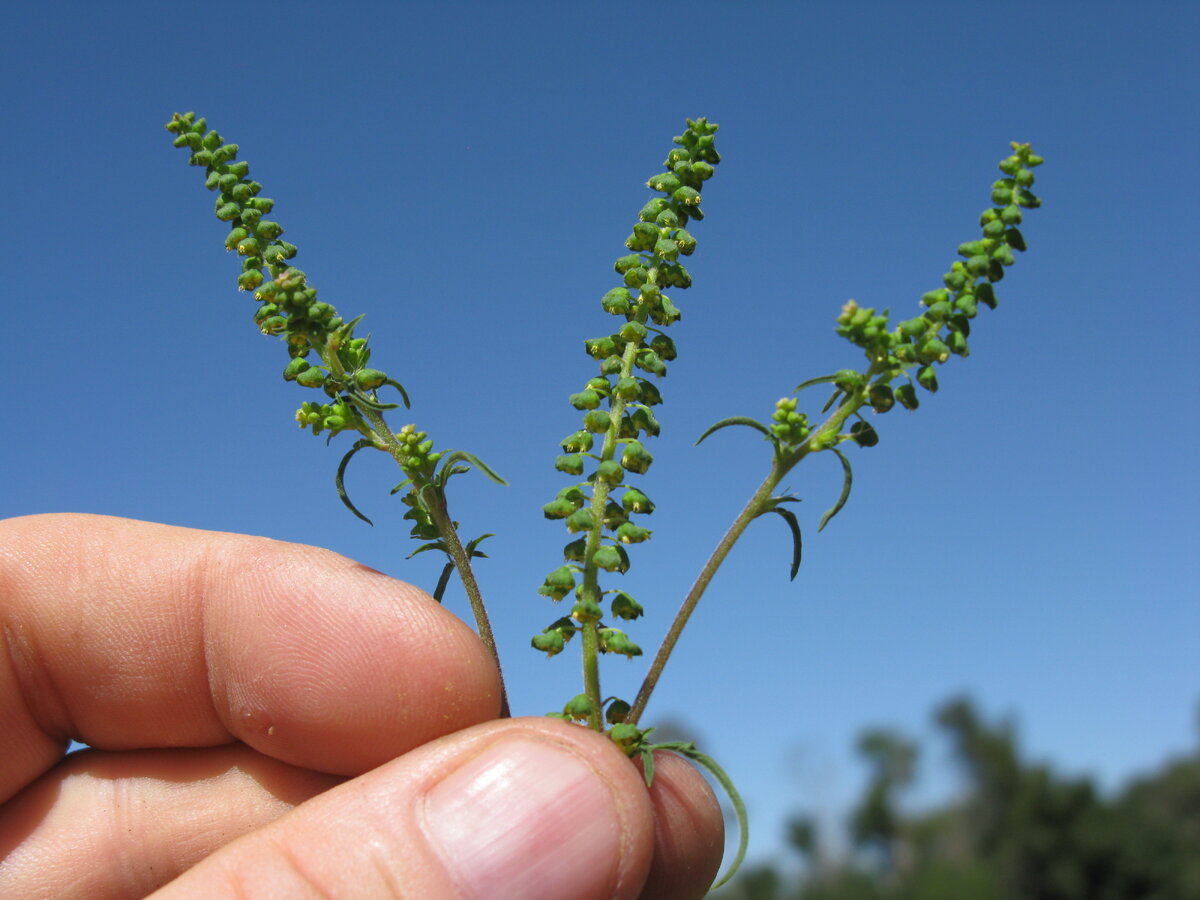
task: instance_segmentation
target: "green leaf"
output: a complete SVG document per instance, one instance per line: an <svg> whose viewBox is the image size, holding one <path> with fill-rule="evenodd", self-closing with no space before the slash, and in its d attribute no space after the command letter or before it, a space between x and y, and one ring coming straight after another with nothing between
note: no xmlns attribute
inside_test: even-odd
<svg viewBox="0 0 1200 900"><path fill-rule="evenodd" d="M648 787L653 775L652 754L653 750L662 749L673 751L690 759L709 771L725 791L733 807L739 830L739 839L737 852L726 873L715 882L710 890L715 890L727 883L740 868L745 857L748 844L749 830L748 817L744 802L728 774L710 757L698 751L692 742L671 742L648 745L642 748L644 766L648 756L652 761L646 769Z"/></svg>
<svg viewBox="0 0 1200 900"><path fill-rule="evenodd" d="M494 533L485 533L467 543L465 549L469 558L488 558L486 553L476 550L477 546L485 539L495 536Z"/></svg>
<svg viewBox="0 0 1200 900"><path fill-rule="evenodd" d="M423 552L434 550L439 550L449 555L448 547L441 540L430 542L422 545L407 556L406 559L410 559Z"/></svg>
<svg viewBox="0 0 1200 900"><path fill-rule="evenodd" d="M739 425L750 427L763 433L769 440L776 441L775 437L765 425L750 417L739 416L724 419L709 427L697 440L694 444L698 445L710 435L718 430L728 426Z"/></svg>
<svg viewBox="0 0 1200 900"><path fill-rule="evenodd" d="M349 461L359 450L374 446L372 442L366 439L359 439L342 459L338 467L335 479L335 483L339 497L345 506L357 517L373 527L373 522L354 506L347 494L344 485L344 475Z"/></svg>
<svg viewBox="0 0 1200 900"><path fill-rule="evenodd" d="M844 479L842 491L835 505L824 513L818 525L818 534L825 526L843 507L847 501L851 490L853 477L850 463L847 457L839 450L835 448L831 448L841 462L844 472Z"/></svg>
<svg viewBox="0 0 1200 900"><path fill-rule="evenodd" d="M790 572L790 581L795 579L801 562L802 550L802 538L800 528L795 514L789 510L776 505L768 508L762 512L772 512L781 516L788 525L792 533L793 541L793 553ZM790 502L799 500L799 498L790 497L776 498L780 503L786 501Z"/></svg>
<svg viewBox="0 0 1200 900"><path fill-rule="evenodd" d="M481 471L484 475L497 484L507 486L507 482L493 470L475 455L465 451L453 451L446 454L442 460L442 484L451 475L467 471L464 467L451 467L454 462L462 461L474 466Z"/></svg>
<svg viewBox="0 0 1200 900"><path fill-rule="evenodd" d="M813 385L824 383L831 383L838 377L837 373L810 379L797 386L795 393Z"/></svg>
<svg viewBox="0 0 1200 900"><path fill-rule="evenodd" d="M437 584L433 593L433 597L437 602L441 603L445 590L448 585L449 580L455 568L453 562L447 562L444 567Z"/></svg>
<svg viewBox="0 0 1200 900"><path fill-rule="evenodd" d="M370 397L359 389L347 389L347 396L353 400L354 404L377 411L383 411L398 408L400 404L392 403L383 403Z"/></svg>

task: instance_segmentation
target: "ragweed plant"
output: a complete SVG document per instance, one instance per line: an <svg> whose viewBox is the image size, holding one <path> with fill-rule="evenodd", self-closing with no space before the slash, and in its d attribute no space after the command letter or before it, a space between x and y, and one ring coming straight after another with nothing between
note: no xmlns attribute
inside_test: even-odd
<svg viewBox="0 0 1200 900"><path fill-rule="evenodd" d="M654 778L653 750L669 748L706 767L730 794L742 834L733 864L717 886L729 880L745 853L747 834L744 806L726 773L688 742L654 743L639 720L692 613L722 562L753 520L771 513L785 520L793 539L790 574L795 579L802 559L801 525L788 505L800 498L778 491L782 479L809 454L836 454L845 474L839 498L818 522L818 532L845 506L852 486L852 465L842 446L873 447L880 441L871 419L900 406L915 411L921 392L937 392L939 366L969 354L968 339L980 306L997 307L995 287L1026 243L1019 227L1026 211L1041 205L1031 189L1040 159L1027 144L1013 144L980 220L981 236L962 245L941 286L922 295L920 314L891 325L889 313L847 302L836 319L836 332L864 353L864 364L805 381L775 405L768 424L743 415L718 421L698 439L735 424L757 430L769 447L767 474L727 530L685 597L633 702L603 695L599 661L602 655L641 656L642 650L615 622L631 622L642 615L642 606L628 591L600 583L630 570L630 548L651 537L645 522L655 505L633 479L646 473L654 460L646 444L661 431L653 409L663 400L658 385L678 351L665 330L682 316L668 293L690 288L693 279L680 258L692 255L698 243L688 228L703 219L701 189L721 159L715 147L716 124L692 119L647 187L659 194L643 206L614 268L622 281L601 296L602 309L620 321L611 333L584 341L584 350L598 369L569 400L582 417L564 441L553 466L573 480L542 508L547 519L561 520L570 535L560 564L546 575L538 593L571 607L532 638L532 646L552 658L579 634L584 688L553 714L607 735L630 756L641 756L647 784ZM412 423L392 431L384 414L411 403L404 386L370 364L368 341L354 335L362 317L345 322L291 262L297 252L270 215L274 205L237 156L238 149L190 113L175 116L166 126L216 194L215 215L230 226L224 245L243 259L237 285L259 301L253 319L264 334L282 338L290 358L282 377L320 395L302 403L295 416L301 428L332 438L343 431L357 436L336 470L335 487L345 506L369 523L346 495L343 478L348 463L360 450L373 449L392 455L405 477L391 492L400 493L419 553L435 549L448 557L433 595L440 599L453 572L459 572L481 637L500 666L486 610L471 564L486 534L464 542L448 509L446 486L451 477L475 468L502 485L504 481L472 453L434 450L433 441ZM819 424L812 424L794 394L822 383L831 387ZM397 392L399 404L379 397L385 387Z"/></svg>

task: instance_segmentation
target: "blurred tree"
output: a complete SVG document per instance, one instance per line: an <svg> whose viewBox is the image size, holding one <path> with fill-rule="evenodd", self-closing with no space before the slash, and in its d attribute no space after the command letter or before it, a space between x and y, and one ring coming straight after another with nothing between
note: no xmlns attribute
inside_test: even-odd
<svg viewBox="0 0 1200 900"><path fill-rule="evenodd" d="M939 707L934 719L950 740L956 761L967 777L962 799L919 815L905 815L897 806L897 796L914 778L918 747L892 731L873 728L862 733L856 746L871 769L861 800L853 807L848 824L857 855L839 862L824 853L815 822L799 815L788 824L788 843L805 860L808 876L801 884L791 883L773 866L761 865L736 880L721 897L740 900L1200 900L1200 748L1129 785L1116 796L1106 800L1087 778L1062 777L1046 765L1023 762L1011 722L985 722L968 698L957 697Z"/></svg>

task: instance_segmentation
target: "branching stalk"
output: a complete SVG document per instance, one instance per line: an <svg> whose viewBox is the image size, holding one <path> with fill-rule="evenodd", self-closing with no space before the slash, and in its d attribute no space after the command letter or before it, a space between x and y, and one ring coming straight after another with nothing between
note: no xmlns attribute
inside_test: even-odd
<svg viewBox="0 0 1200 900"><path fill-rule="evenodd" d="M823 447L827 441L839 435L847 419L863 406L866 393L865 387L852 392L821 426L814 430L809 440L785 456L776 456L767 476L735 519L706 562L685 598L659 648L625 720L626 724L637 724L680 637L697 605L719 568L753 519L759 515L781 481L802 458Z"/></svg>

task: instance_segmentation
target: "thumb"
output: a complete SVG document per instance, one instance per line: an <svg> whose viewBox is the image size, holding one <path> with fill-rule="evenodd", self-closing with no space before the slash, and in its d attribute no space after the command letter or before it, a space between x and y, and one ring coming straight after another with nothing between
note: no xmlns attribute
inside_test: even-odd
<svg viewBox="0 0 1200 900"><path fill-rule="evenodd" d="M637 898L651 866L655 839L654 810L638 769L609 741L580 727L547 719L517 719L486 723L430 743L309 801L269 825L232 842L153 895L160 900L222 896L271 897L327 897L516 898Z"/></svg>

